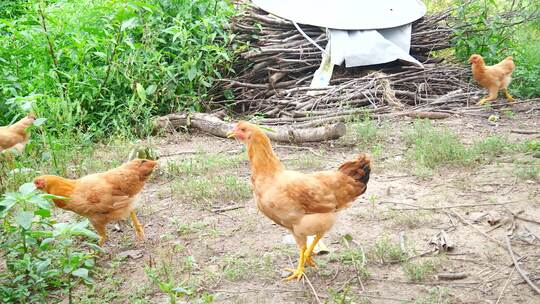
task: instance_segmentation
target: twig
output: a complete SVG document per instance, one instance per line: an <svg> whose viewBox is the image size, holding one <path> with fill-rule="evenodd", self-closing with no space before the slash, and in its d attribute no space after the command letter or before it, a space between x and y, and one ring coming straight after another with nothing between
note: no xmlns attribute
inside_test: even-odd
<svg viewBox="0 0 540 304"><path fill-rule="evenodd" d="M181 151L165 154L160 154L159 157L166 157L178 155L189 154L196 154L202 152L198 150L187 150L185 151Z"/></svg>
<svg viewBox="0 0 540 304"><path fill-rule="evenodd" d="M216 209L213 209L212 212L216 213L220 213L224 212L238 209L243 208L245 208L245 206L239 205L235 205L237 206L233 206Z"/></svg>
<svg viewBox="0 0 540 304"><path fill-rule="evenodd" d="M312 292L315 297L317 301L317 303L321 304L323 302L321 302L319 297L310 281L308 277L304 273L304 276L303 276L310 287Z"/></svg>
<svg viewBox="0 0 540 304"><path fill-rule="evenodd" d="M474 204L452 205L433 207L423 207L415 205L402 203L394 202L380 202L383 203L404 204L405 205L415 206L415 208L395 208L391 210L420 210L418 209L427 210L449 209L455 208L470 207L488 206L503 205L504 205L521 202L519 201L510 201L512 202L496 203Z"/></svg>
<svg viewBox="0 0 540 304"><path fill-rule="evenodd" d="M46 37L49 50L49 53L53 61L55 74L56 74L61 90L64 99L68 98L67 97L66 89L62 80L61 75L59 71L59 64L54 47L53 42L51 39L46 23L45 15L42 4L41 2L38 7L41 24L43 31L44 32Z"/></svg>
<svg viewBox="0 0 540 304"><path fill-rule="evenodd" d="M506 249L506 248L502 242L492 237L479 229L472 224L455 211L451 210L451 212L455 215L464 223L469 226L488 239L492 241L499 246L504 249Z"/></svg>
<svg viewBox="0 0 540 304"><path fill-rule="evenodd" d="M468 274L464 272L460 272L462 273L441 273L437 274L438 281L439 280L456 280L463 279L468 277Z"/></svg>
<svg viewBox="0 0 540 304"><path fill-rule="evenodd" d="M354 267L356 271L356 277L361 287L363 293L365 290L365 289L362 281L360 277L360 272L357 265L355 256L351 253L351 257ZM345 244L348 250L350 250L350 247L348 242L347 239L343 238Z"/></svg>
<svg viewBox="0 0 540 304"><path fill-rule="evenodd" d="M316 152L313 148L309 147L300 146L282 145L276 145L276 147L281 148L299 149L300 150L307 150L313 154L320 157L325 157L319 153Z"/></svg>
<svg viewBox="0 0 540 304"><path fill-rule="evenodd" d="M504 284L502 289L499 295L495 304L497 304L499 303L501 299L512 276L515 270L515 268L513 268Z"/></svg>
<svg viewBox="0 0 540 304"><path fill-rule="evenodd" d="M532 289L538 294L540 294L540 288L534 284L520 267L516 258L510 242L510 240L506 234L505 235L505 239L508 251L511 258L513 262L515 268L523 279L527 282Z"/></svg>
<svg viewBox="0 0 540 304"><path fill-rule="evenodd" d="M528 134L526 135L533 134L540 134L540 131L536 130L532 130L518 129L513 129L509 132L519 134Z"/></svg>

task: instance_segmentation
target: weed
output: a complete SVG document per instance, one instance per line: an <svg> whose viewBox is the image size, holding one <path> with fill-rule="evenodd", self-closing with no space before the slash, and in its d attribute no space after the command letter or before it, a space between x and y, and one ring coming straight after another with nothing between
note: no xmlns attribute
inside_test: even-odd
<svg viewBox="0 0 540 304"><path fill-rule="evenodd" d="M312 155L306 154L304 154L297 157L296 157L290 161L291 165L296 169L301 170L303 169L314 170L314 168L320 168L323 166L323 162L318 158Z"/></svg>
<svg viewBox="0 0 540 304"><path fill-rule="evenodd" d="M366 112L362 120L356 124L354 126L355 133L358 141L358 145L368 146L372 145L376 143L381 140L382 136L379 129L374 122L370 117L368 112Z"/></svg>
<svg viewBox="0 0 540 304"><path fill-rule="evenodd" d="M388 215L392 220L395 225L399 226L403 226L407 228L412 229L420 227L425 222L429 215L429 212L425 211L409 212L401 212L394 210L390 210Z"/></svg>
<svg viewBox="0 0 540 304"><path fill-rule="evenodd" d="M436 269L439 264L437 260L433 259L427 259L420 262L407 262L402 265L402 268L407 278L411 281L416 282L425 280L429 276L435 273Z"/></svg>
<svg viewBox="0 0 540 304"><path fill-rule="evenodd" d="M234 256L229 256L224 259L225 266L223 271L226 278L233 281L237 281L245 278L247 274L249 269L249 265L245 261L243 258Z"/></svg>
<svg viewBox="0 0 540 304"><path fill-rule="evenodd" d="M399 244L391 242L386 235L378 238L373 246L368 251L368 255L377 260L382 264L389 263L396 263L405 261L407 257L406 253L402 251Z"/></svg>
<svg viewBox="0 0 540 304"><path fill-rule="evenodd" d="M351 285L345 285L341 290L337 290L329 289L328 291L330 298L330 303L349 304L357 303L357 296L353 293L350 292Z"/></svg>
<svg viewBox="0 0 540 304"><path fill-rule="evenodd" d="M89 249L99 249L94 244L74 242L76 237L84 237L99 238L95 233L87 229L88 221L76 223L55 223L51 217L51 204L49 200L53 198L60 198L50 195L37 193L34 185L29 183L21 186L18 192L6 193L0 204L0 218L2 222L0 238L0 245L6 265L6 270L0 273L0 297L4 302L13 303L48 302L48 296L52 290L56 289L67 294L69 303L72 303L72 290L80 282L92 283L89 272L94 266L93 254Z"/></svg>
<svg viewBox="0 0 540 304"><path fill-rule="evenodd" d="M460 166L481 164L491 162L497 157L506 153L519 150L519 145L509 143L504 137L498 136L490 136L480 140L476 141L470 146L466 146L462 143L457 135L449 130L436 128L427 120L416 120L412 128L404 133L403 137L408 147L406 154L407 160L415 162L418 166L414 169L414 173L420 176L430 176L435 168L442 165L451 165Z"/></svg>
<svg viewBox="0 0 540 304"><path fill-rule="evenodd" d="M179 179L171 184L171 188L174 195L178 197L191 200L200 206L209 206L211 200L230 201L240 201L251 197L251 189L248 183L235 176L229 175L228 176L202 177L194 177L185 179Z"/></svg>
<svg viewBox="0 0 540 304"><path fill-rule="evenodd" d="M429 121L416 120L412 129L405 132L404 137L406 144L410 147L406 155L410 160L414 160L421 166L432 169L441 164L465 164L468 160L468 155L467 150L456 135L450 131L445 129L440 130L433 127Z"/></svg>
<svg viewBox="0 0 540 304"><path fill-rule="evenodd" d="M516 164L515 173L517 176L523 179L527 180L531 180L535 181L540 182L540 164L536 161L532 160L530 161L523 161L520 163Z"/></svg>

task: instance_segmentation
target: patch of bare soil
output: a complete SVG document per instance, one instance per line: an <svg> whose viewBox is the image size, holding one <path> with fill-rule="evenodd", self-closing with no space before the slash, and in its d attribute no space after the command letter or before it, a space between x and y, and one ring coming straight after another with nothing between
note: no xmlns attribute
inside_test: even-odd
<svg viewBox="0 0 540 304"><path fill-rule="evenodd" d="M296 266L297 248L283 241L287 232L260 213L244 187L249 184L249 169L245 152L237 142L198 134L178 134L152 140L162 156L159 171L143 192L138 213L147 235L143 244L134 244L134 229L127 223L109 227L110 240L99 260L100 269L94 286L80 288L77 295L82 303L167 303L176 295L179 303L361 303L537 303L540 299L514 269L505 240L508 235L520 266L536 284L540 286L540 186L538 181L518 176L515 162L526 156L518 152L511 155L502 155L489 163L472 166L445 166L435 169L431 176L418 177L414 174L414 164L405 161L406 148L399 135L412 124L413 119L402 118L379 124L387 130L381 141L384 148L374 157L374 168L366 193L341 214L334 228L323 240L332 252L315 258L318 269L307 268L307 278L297 282L282 282L283 268ZM513 133L517 129L540 130L537 112L505 113L498 110L499 120L493 124L483 117L460 117L433 122L456 132L465 144L493 134L504 136L514 144L539 136ZM296 147L275 144L275 151L289 168L307 172L335 168L343 161L372 148L358 145L358 138L350 136L337 141ZM445 275L463 275L457 280L442 279ZM529 166L539 166L538 159L533 159ZM238 179L223 184L231 175ZM202 180L213 178L209 185ZM201 181L191 185L190 180Z"/></svg>

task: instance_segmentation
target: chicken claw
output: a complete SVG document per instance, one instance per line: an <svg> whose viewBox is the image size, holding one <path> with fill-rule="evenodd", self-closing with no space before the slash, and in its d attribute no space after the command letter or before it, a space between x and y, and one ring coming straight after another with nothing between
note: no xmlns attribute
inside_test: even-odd
<svg viewBox="0 0 540 304"><path fill-rule="evenodd" d="M480 100L476 105L483 105L488 102L488 99L486 98L484 98Z"/></svg>
<svg viewBox="0 0 540 304"><path fill-rule="evenodd" d="M293 274L282 280L285 281L290 281L296 279L297 281L301 279L305 274L305 271L304 267L300 267L296 269L286 268L285 270L292 273Z"/></svg>
<svg viewBox="0 0 540 304"><path fill-rule="evenodd" d="M289 281L295 279L300 280L304 274L305 270L304 265L306 261L306 245L303 245L300 249L299 259L297 268L296 269L292 269L288 268L284 270L287 270L285 271L292 272L292 275L282 280L285 281Z"/></svg>

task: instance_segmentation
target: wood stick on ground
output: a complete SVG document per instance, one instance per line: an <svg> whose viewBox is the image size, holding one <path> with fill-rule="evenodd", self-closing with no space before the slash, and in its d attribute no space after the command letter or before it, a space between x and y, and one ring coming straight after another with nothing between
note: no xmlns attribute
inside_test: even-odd
<svg viewBox="0 0 540 304"><path fill-rule="evenodd" d="M359 283L363 293L365 290L364 285L361 279L359 270L357 265L356 260L353 254L351 252L351 257L354 267L356 271L356 276ZM344 237L344 242L348 250L350 250L349 242Z"/></svg>
<svg viewBox="0 0 540 304"><path fill-rule="evenodd" d="M220 213L228 211L236 210L238 209L245 208L245 206L238 205L234 206L233 206L216 209L213 209L212 212L216 213Z"/></svg>
<svg viewBox="0 0 540 304"><path fill-rule="evenodd" d="M510 131L511 133L522 134L528 135L533 134L540 134L540 131L538 130L532 130L518 129L514 129Z"/></svg>
<svg viewBox="0 0 540 304"><path fill-rule="evenodd" d="M214 115L202 113L192 113L183 112L171 114L157 118L154 122L154 130L175 130L184 127L194 127L202 131L219 137L226 138L227 133L233 129L235 124L226 122ZM322 127L308 128L303 129L291 127L272 127L273 132L264 131L271 140L281 142L291 142L295 143L310 142L316 142L337 139L343 136L346 132L346 126L342 123L334 123Z"/></svg>
<svg viewBox="0 0 540 304"><path fill-rule="evenodd" d="M310 287L311 290L313 294L314 295L317 302L317 303L322 304L322 303L312 284L307 276L307 275L303 274L305 275L303 276Z"/></svg>
<svg viewBox="0 0 540 304"><path fill-rule="evenodd" d="M380 203L385 203L402 204L410 206L414 206L416 207L410 208L392 208L392 210L428 210L449 209L455 208L470 207L488 206L503 205L515 203L517 203L520 201L510 201L512 202L496 203L474 204L473 204L452 205L433 207L424 207L415 205L396 202L382 202Z"/></svg>
<svg viewBox="0 0 540 304"><path fill-rule="evenodd" d="M437 279L440 280L456 280L463 279L468 277L468 274L464 272L460 272L462 273L441 273L437 274Z"/></svg>
<svg viewBox="0 0 540 304"><path fill-rule="evenodd" d="M515 270L515 268L513 268L504 284L502 289L499 295L495 304L498 304L500 301L503 295L510 280Z"/></svg>
<svg viewBox="0 0 540 304"><path fill-rule="evenodd" d="M523 279L527 282L532 289L538 294L540 294L540 288L533 283L529 278L525 272L521 269L513 251L510 240L507 235L505 235L505 239L508 251L511 258L513 262L515 268Z"/></svg>

